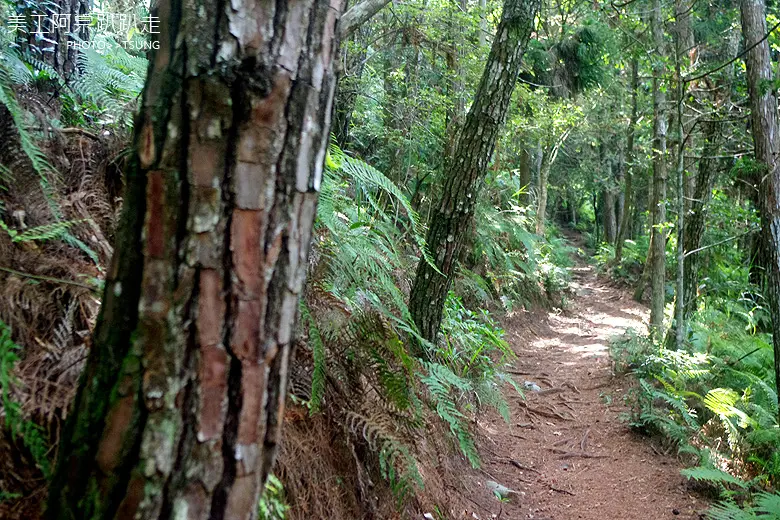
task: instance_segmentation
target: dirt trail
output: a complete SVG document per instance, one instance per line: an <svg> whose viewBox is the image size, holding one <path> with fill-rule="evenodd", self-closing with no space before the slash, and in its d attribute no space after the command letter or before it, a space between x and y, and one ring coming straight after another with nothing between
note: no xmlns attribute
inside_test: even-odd
<svg viewBox="0 0 780 520"><path fill-rule="evenodd" d="M611 286L579 259L573 271L574 295L567 311L544 314L516 313L505 320L508 340L519 357L513 375L520 383L535 382L542 391L527 390L525 402L516 395L509 397L513 421L508 425L500 418L487 418L478 422L483 467L476 475L462 476L464 486L474 491L467 498L479 518L558 520L614 520L699 519L708 504L688 490L676 459L659 454L649 440L632 432L618 417L625 408L622 400L628 380L614 377L608 350L610 338L632 328L643 331L647 317L647 309L633 301L627 292ZM515 491L508 502L499 503L487 488L494 481Z"/></svg>

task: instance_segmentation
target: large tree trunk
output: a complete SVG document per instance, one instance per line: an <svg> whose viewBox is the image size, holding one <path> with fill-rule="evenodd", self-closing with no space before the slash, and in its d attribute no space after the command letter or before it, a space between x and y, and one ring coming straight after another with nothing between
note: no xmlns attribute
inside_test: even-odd
<svg viewBox="0 0 780 520"><path fill-rule="evenodd" d="M425 261L420 261L411 292L409 309L422 336L430 341L434 341L438 333L445 301L458 258L462 248L479 193L500 129L503 124L520 69L522 56L525 50L539 6L538 0L506 0L501 18L473 104L465 120L452 157L447 159L446 174L440 200L432 209L427 242L439 272Z"/></svg>
<svg viewBox="0 0 780 520"><path fill-rule="evenodd" d="M153 55L135 132L133 166L128 173L124 214L87 365L60 447L61 455L51 486L46 517L51 520L168 519L214 520L255 518L258 494L274 461L282 426L287 370L293 326L306 271L309 243L328 138L334 85L333 62L340 3L321 0L242 0L233 2L164 0L159 3L160 49Z"/></svg>
<svg viewBox="0 0 780 520"><path fill-rule="evenodd" d="M759 177L760 181L758 188L762 230L761 234L766 262L766 292L771 310L776 382L780 387L780 172L777 155L780 151L780 136L778 135L777 102L773 89L766 87L772 80L769 46L765 36L767 30L764 0L742 0L740 5L742 28L746 49L760 42L748 52L745 58L751 110L751 127L755 149L756 160L765 169Z"/></svg>
<svg viewBox="0 0 780 520"><path fill-rule="evenodd" d="M625 240L627 236L627 230L630 224L632 202L633 194L633 169L635 158L634 150L635 132L638 116L638 101L637 103L639 79L638 78L638 60L635 56L631 62L631 111L626 132L626 146L624 180L624 210L620 221L616 238L615 253L615 257L614 261L615 265L619 265L622 259L622 254Z"/></svg>
<svg viewBox="0 0 780 520"><path fill-rule="evenodd" d="M663 338L663 329L665 294L666 192L667 176L666 153L667 121L666 90L661 81L667 72L664 62L665 42L660 0L653 0L651 23L654 45L657 53L653 67L654 132L653 137L653 189L651 203L651 246L652 254L647 255L650 262L651 307L650 324L651 334L658 338Z"/></svg>

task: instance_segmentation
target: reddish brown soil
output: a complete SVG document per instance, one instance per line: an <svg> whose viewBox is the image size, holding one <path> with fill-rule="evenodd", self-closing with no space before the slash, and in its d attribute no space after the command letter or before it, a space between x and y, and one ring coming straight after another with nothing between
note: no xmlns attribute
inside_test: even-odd
<svg viewBox="0 0 780 520"><path fill-rule="evenodd" d="M618 416L627 409L622 401L631 379L614 376L608 350L610 338L630 328L646 330L647 309L632 300L629 294L598 277L593 268L580 263L573 271L574 293L566 310L547 313L516 313L505 318L507 337L518 357L512 374L519 383L534 382L541 386L542 392L525 391L526 400L507 392L512 414L511 425L496 417L483 417L478 424L483 469L459 476L465 494L452 499L472 505L470 509L461 512L461 518L563 520L621 520L700 519L708 503L687 489L679 461L658 451L649 439L632 432ZM507 502L499 502L486 487L486 481L494 481L513 490Z"/></svg>

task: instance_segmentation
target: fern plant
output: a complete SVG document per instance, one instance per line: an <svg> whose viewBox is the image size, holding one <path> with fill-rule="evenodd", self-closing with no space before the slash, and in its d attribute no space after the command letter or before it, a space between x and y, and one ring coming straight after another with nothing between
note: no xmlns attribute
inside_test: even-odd
<svg viewBox="0 0 780 520"><path fill-rule="evenodd" d="M346 412L346 426L353 436L363 439L378 456L381 476L389 482L395 496L401 502L415 488L423 488L423 482L418 469L416 461L405 444L390 432L388 428L379 422L357 412Z"/></svg>
<svg viewBox="0 0 780 520"><path fill-rule="evenodd" d="M780 520L780 494L762 492L757 494L754 498L755 505L742 507L733 502L722 502L712 507L707 514L707 518L711 520Z"/></svg>
<svg viewBox="0 0 780 520"><path fill-rule="evenodd" d="M273 474L269 474L258 503L258 516L259 520L284 520L290 507L285 500L284 487L281 481Z"/></svg>
<svg viewBox="0 0 780 520"><path fill-rule="evenodd" d="M144 57L131 55L109 35L97 34L91 39L96 45L86 47L79 52L78 57L79 67L82 72L73 83L73 89L82 102L93 103L98 112L95 125L114 125L131 127L135 103L143 88L149 61Z"/></svg>
<svg viewBox="0 0 780 520"><path fill-rule="evenodd" d="M38 241L44 241L61 238L67 233L68 229L85 220L62 221L34 227L20 232L7 226L1 219L0 222L0 229L4 230L8 235L13 243L20 243Z"/></svg>

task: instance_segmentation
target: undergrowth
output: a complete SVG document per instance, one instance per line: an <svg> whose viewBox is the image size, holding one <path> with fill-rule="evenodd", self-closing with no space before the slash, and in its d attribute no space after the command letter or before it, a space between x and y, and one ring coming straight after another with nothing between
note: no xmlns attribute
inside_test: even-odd
<svg viewBox="0 0 780 520"><path fill-rule="evenodd" d="M408 276L417 261L430 261L419 219L405 193L378 170L331 145L321 191L308 293L300 311L312 367L305 384L292 385L305 388L302 397L311 414L326 413L338 417L354 455L385 479L399 503L424 485L418 466L415 440L424 434L432 417L442 422L467 464L479 468L480 460L470 428L474 414L491 407L509 421L509 409L502 391L505 387L521 393L515 382L502 370L514 357L497 322L483 305L500 301L505 308L543 299L567 288L569 251L561 239L544 240L532 235L526 209L506 201L496 205L477 222L477 251L446 300L440 337L436 345L427 344L417 331L406 304L410 285ZM408 346L412 340L425 343L431 359L423 360L410 356ZM365 460L363 453L374 454Z"/></svg>
<svg viewBox="0 0 780 520"><path fill-rule="evenodd" d="M772 494L780 481L780 455L775 447L780 443L777 392L774 381L772 344L770 335L756 331L755 316L737 310L740 305L732 305L724 311L705 307L692 319L690 340L686 350L669 350L654 344L645 336L630 334L613 342L612 351L617 371L631 371L639 382L625 397L630 410L624 417L628 424L641 431L660 435L668 450L674 449L691 467L682 473L727 501L711 510L710 519L753 518L771 506L773 515L780 514L777 504L780 496ZM739 504L745 507L740 513Z"/></svg>

